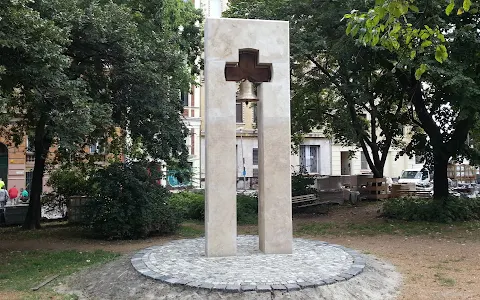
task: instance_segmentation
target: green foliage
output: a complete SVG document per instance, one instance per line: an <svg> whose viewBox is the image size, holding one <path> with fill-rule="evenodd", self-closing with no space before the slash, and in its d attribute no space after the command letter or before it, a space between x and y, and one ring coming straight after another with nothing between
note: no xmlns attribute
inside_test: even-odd
<svg viewBox="0 0 480 300"><path fill-rule="evenodd" d="M205 208L205 199L204 195L196 193L188 192L180 192L172 195L169 201L171 205L172 209L176 210L181 215L184 220L204 220Z"/></svg>
<svg viewBox="0 0 480 300"><path fill-rule="evenodd" d="M72 196L82 196L87 194L89 190L88 171L84 169L75 167L69 167L65 166L53 170L50 174L47 184L52 190L51 192L43 195L41 200L43 206L50 210L68 208L69 204L69 198Z"/></svg>
<svg viewBox="0 0 480 300"><path fill-rule="evenodd" d="M26 133L34 133L36 160L31 195L31 210L40 210L41 183L45 166L44 160L50 147L55 144L59 146L56 153L58 161L85 161L96 157L85 153L85 146L99 142L108 153L129 155L136 149L137 159L147 158L158 159L178 169L186 169L188 153L184 140L188 132L181 115L180 90L188 90L199 73L201 62L197 60L201 53L201 12L195 9L190 1L174 0L123 0L103 1L85 0L19 1L0 0L0 104L0 108L7 113L0 118L0 126L13 125L0 133L18 145ZM34 219L38 213L28 213ZM16 119L16 123L10 123L12 118Z"/></svg>
<svg viewBox="0 0 480 300"><path fill-rule="evenodd" d="M407 98L404 91L399 89L395 77L391 74L392 67L382 63L391 59L388 52L363 47L345 36L345 30L352 30L341 20L344 13L354 7L366 7L365 1L359 0L336 1L292 0L273 1L263 0L259 1L233 0L224 16L232 17L280 20L290 21L290 50L292 66L292 100L291 104L292 114L292 130L294 143L301 143L305 135L315 130L322 130L328 137L345 146L356 146L366 153L368 163L376 177L382 177L387 153L391 145L399 146L403 132L400 124L405 124L408 117L404 106Z"/></svg>
<svg viewBox="0 0 480 300"><path fill-rule="evenodd" d="M183 220L189 220L204 221L205 215L205 197L202 193L182 192L177 194L172 195L169 201L171 207L181 214ZM258 216L258 198L256 195L238 194L237 197L237 220L238 224L256 224Z"/></svg>
<svg viewBox="0 0 480 300"><path fill-rule="evenodd" d="M476 124L480 114L478 103L480 95L480 81L477 68L480 64L479 41L478 36L479 26L478 1L452 1L448 4L442 0L380 0L370 9L366 13L355 11L346 16L352 26L359 26L361 34L356 37L358 41L372 49L387 50L390 54L389 60L393 75L398 79L398 86L408 94L409 121L413 126L413 135L411 143L404 148L406 153L421 154L428 158L427 163L434 165L434 172L434 196L440 203L448 194L446 170L449 159L475 159L474 152L466 143L468 134ZM370 37L381 34L380 43L373 45ZM367 23L368 18L378 18L379 22L374 25ZM455 7L459 7L456 15L452 13ZM414 4L418 9L411 9Z"/></svg>
<svg viewBox="0 0 480 300"><path fill-rule="evenodd" d="M239 225L246 224L256 224L258 220L258 195L237 194L237 221Z"/></svg>
<svg viewBox="0 0 480 300"><path fill-rule="evenodd" d="M302 172L294 172L291 177L292 187L292 196L296 196L309 194L316 193L316 189L311 187L315 184L315 177L309 175Z"/></svg>
<svg viewBox="0 0 480 300"><path fill-rule="evenodd" d="M431 199L407 198L391 199L385 202L383 208L383 215L389 218L411 221L426 221L447 223L457 221L480 220L480 198L452 197L444 199L443 203L440 203Z"/></svg>
<svg viewBox="0 0 480 300"><path fill-rule="evenodd" d="M109 165L107 168L98 170L89 180L90 188L89 199L82 210L83 222L92 235L108 239L122 239L143 238L153 234L165 234L172 233L177 229L180 222L180 213L173 209L169 203L170 193L157 183L157 177L150 175L144 164L124 164L117 163Z"/></svg>
<svg viewBox="0 0 480 300"><path fill-rule="evenodd" d="M88 176L88 172L79 168L73 167L70 168L66 167L62 167L55 169L49 173L49 178L46 184L51 187L53 193L59 196L66 198L73 196L81 196L87 194L89 187Z"/></svg>
<svg viewBox="0 0 480 300"><path fill-rule="evenodd" d="M446 32L443 27L444 25L437 24L434 26L425 25L421 26L414 20L420 16L426 19L431 17L424 13L436 4L427 3L426 7L424 1L406 0L377 0L374 7L364 13L354 10L349 14L345 14L344 18L349 19L346 34L356 38L360 42L364 45L369 45L374 47L378 44L387 49L397 54L400 58L400 62L410 59L413 60L415 56L411 54L419 52L427 56L433 54L436 61L442 63L446 61L449 55L446 46L448 43L444 35ZM458 8L457 14L459 16L466 12L474 15L478 13L478 3L474 2L474 8L471 10L472 0L466 0L460 1L450 0L450 2L445 8L445 12L446 16L450 16L455 7L462 1L462 5ZM426 65L422 64L423 68L421 66L417 68L415 75L418 81L425 71ZM438 6L445 5L440 1L436 1ZM421 9L416 4L420 5Z"/></svg>

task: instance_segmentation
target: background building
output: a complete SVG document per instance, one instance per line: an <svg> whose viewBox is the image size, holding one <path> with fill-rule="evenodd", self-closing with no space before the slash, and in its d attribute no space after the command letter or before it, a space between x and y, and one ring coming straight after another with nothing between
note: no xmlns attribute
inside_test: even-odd
<svg viewBox="0 0 480 300"><path fill-rule="evenodd" d="M0 177L5 183L8 189L14 186L18 189L23 188L27 188L29 191L33 173L34 163L35 159L32 145L27 136L26 135L23 141L17 148L9 141L1 137L0 138ZM48 176L44 176L44 188L48 178Z"/></svg>

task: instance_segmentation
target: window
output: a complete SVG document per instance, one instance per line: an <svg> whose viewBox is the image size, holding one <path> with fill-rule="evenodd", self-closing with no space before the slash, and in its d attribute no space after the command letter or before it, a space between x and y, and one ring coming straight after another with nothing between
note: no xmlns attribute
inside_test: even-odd
<svg viewBox="0 0 480 300"><path fill-rule="evenodd" d="M99 148L98 141L97 143L90 145L89 149L89 153L97 153Z"/></svg>
<svg viewBox="0 0 480 300"><path fill-rule="evenodd" d="M100 144L101 143L97 142L95 143L90 145L89 148L89 153L105 154L105 152L103 148Z"/></svg>
<svg viewBox="0 0 480 300"><path fill-rule="evenodd" d="M415 155L415 164L421 164L423 163L424 159L423 155Z"/></svg>
<svg viewBox="0 0 480 300"><path fill-rule="evenodd" d="M320 150L320 146L316 145L301 145L300 148L300 163L302 171L304 171L308 173L319 173Z"/></svg>
<svg viewBox="0 0 480 300"><path fill-rule="evenodd" d="M258 148L253 148L252 154L253 158L253 165L258 165Z"/></svg>
<svg viewBox="0 0 480 300"><path fill-rule="evenodd" d="M241 103L237 103L236 106L236 122L239 123L243 123L243 104Z"/></svg>
<svg viewBox="0 0 480 300"><path fill-rule="evenodd" d="M253 113L253 122L256 123L257 123L257 106L255 103L252 107Z"/></svg>
<svg viewBox="0 0 480 300"><path fill-rule="evenodd" d="M259 177L259 173L258 168L254 168L253 171L253 176L254 178L258 178Z"/></svg>
<svg viewBox="0 0 480 300"><path fill-rule="evenodd" d="M186 92L181 92L181 94L180 95L183 106L189 106L188 103L188 93Z"/></svg>
<svg viewBox="0 0 480 300"><path fill-rule="evenodd" d="M426 170L422 170L422 180L426 180L429 176L429 172Z"/></svg>
<svg viewBox="0 0 480 300"><path fill-rule="evenodd" d="M29 152L34 152L34 136L27 136L26 141L26 151Z"/></svg>
<svg viewBox="0 0 480 300"><path fill-rule="evenodd" d="M361 169L364 170L368 170L369 168L367 160L365 155L364 152L361 152Z"/></svg>
<svg viewBox="0 0 480 300"><path fill-rule="evenodd" d="M33 177L33 171L29 171L25 173L26 177L26 189L30 194L31 189L31 185Z"/></svg>

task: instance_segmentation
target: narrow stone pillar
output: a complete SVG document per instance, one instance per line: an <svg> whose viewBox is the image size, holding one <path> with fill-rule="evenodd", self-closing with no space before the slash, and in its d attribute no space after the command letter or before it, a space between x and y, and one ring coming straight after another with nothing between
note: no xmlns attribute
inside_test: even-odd
<svg viewBox="0 0 480 300"><path fill-rule="evenodd" d="M274 77L271 82L262 83L257 91L260 99L258 106L259 122L258 126L259 138L259 231L260 251L269 254L292 254L293 241L291 191L291 172L290 155L291 151L290 108L290 94L289 63L272 64Z"/></svg>
<svg viewBox="0 0 480 300"><path fill-rule="evenodd" d="M236 114L235 104L236 82L226 82L224 73L225 65L224 61L219 62L209 57L210 45L206 42L205 53L205 75L206 103L205 116L206 124L205 131L206 139L205 144L206 164L205 193L206 197L205 208L205 221L206 255L210 257L217 256L232 256L236 254L237 219L236 214Z"/></svg>

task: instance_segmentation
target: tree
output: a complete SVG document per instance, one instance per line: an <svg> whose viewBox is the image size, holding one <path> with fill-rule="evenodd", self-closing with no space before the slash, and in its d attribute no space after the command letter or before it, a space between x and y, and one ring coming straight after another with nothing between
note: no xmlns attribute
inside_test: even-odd
<svg viewBox="0 0 480 300"><path fill-rule="evenodd" d="M430 148L434 171L434 199L441 204L448 195L447 168L450 159L455 158L469 157L472 152L466 141L469 133L477 122L480 111L478 100L480 95L479 74L480 59L479 50L479 33L478 3L469 1L452 1L446 6L445 1L401 0L378 0L373 8L364 13L355 10L345 16L350 19L347 33L356 37L358 42L370 47L385 49L393 54L392 60L383 62L394 70L403 90L408 93L411 121L421 129L413 139L413 143L407 150L421 151ZM451 13L455 7L459 7L456 14Z"/></svg>
<svg viewBox="0 0 480 300"><path fill-rule="evenodd" d="M26 133L34 132L35 157L30 204L24 228L31 229L40 227L42 180L51 146L56 146L59 160L69 159L87 145L99 140L108 141L111 148L118 147L117 151L124 151L127 137L139 142L143 156L181 166L187 166L186 158L188 154L184 141L187 131L181 119L182 104L179 100L179 91L188 89L199 69L196 60L200 51L200 31L198 24L202 16L191 4L180 0L167 0L145 1L140 0L96 1L85 0L19 1L0 0L0 92L1 106L7 113L1 120L8 130L5 134L13 137L13 141L18 144Z"/></svg>
<svg viewBox="0 0 480 300"><path fill-rule="evenodd" d="M345 37L346 23L341 21L343 15L356 5L363 6L365 1L321 1L311 0L255 1L233 0L226 15L230 17L239 17L290 20L291 42L292 82L292 132L296 135L295 142L315 128L324 129L325 133L344 145L353 145L362 149L374 177L383 178L384 168L388 153L392 145L399 146L403 135L403 123L407 120L404 105L406 93L400 89L395 76L378 61L389 59L390 53L366 48Z"/></svg>

